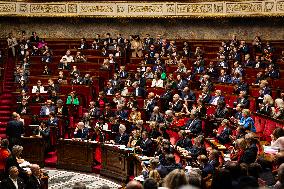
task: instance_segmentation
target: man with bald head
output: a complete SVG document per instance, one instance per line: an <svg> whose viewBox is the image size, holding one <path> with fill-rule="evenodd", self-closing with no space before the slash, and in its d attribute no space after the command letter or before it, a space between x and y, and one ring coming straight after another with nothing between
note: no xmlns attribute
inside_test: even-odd
<svg viewBox="0 0 284 189"><path fill-rule="evenodd" d="M26 185L26 189L41 189L43 185L43 183L40 178L41 171L39 165L35 164L32 164L30 167L32 175L30 176L28 181Z"/></svg>
<svg viewBox="0 0 284 189"><path fill-rule="evenodd" d="M133 180L134 181L130 181L126 186L126 189L143 189L143 187L141 183L137 181Z"/></svg>

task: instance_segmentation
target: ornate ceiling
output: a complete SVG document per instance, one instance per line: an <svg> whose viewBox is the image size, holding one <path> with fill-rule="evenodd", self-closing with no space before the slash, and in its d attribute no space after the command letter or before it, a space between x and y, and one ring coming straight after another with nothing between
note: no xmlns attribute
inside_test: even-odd
<svg viewBox="0 0 284 189"><path fill-rule="evenodd" d="M237 2L233 1L203 2L193 2L189 3L179 2L147 2L143 3L139 2L105 2L72 2L68 1L64 2L54 2L46 3L42 2L4 1L0 1L0 16L13 16L36 17L138 17L136 18L147 17L151 18L156 17L162 18L173 17L187 18L190 17L206 18L204 17L254 17L271 16L275 17L280 16L284 16L284 0L265 0L261 1L245 1Z"/></svg>

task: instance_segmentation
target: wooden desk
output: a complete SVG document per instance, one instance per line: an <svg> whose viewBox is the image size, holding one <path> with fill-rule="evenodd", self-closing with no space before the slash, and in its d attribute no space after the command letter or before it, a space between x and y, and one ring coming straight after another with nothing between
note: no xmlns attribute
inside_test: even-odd
<svg viewBox="0 0 284 189"><path fill-rule="evenodd" d="M130 175L133 175L134 165L133 159L134 161L134 159L131 151L119 149L118 147L114 146L106 145L102 145L102 169L100 173L101 175L115 179L123 182L127 182Z"/></svg>
<svg viewBox="0 0 284 189"><path fill-rule="evenodd" d="M79 171L92 172L92 168L94 164L94 154L96 146L100 144L92 142L77 141L68 139L66 140L60 139L59 141L58 139L57 152L57 168L64 169L76 170Z"/></svg>
<svg viewBox="0 0 284 189"><path fill-rule="evenodd" d="M41 167L44 167L44 160L45 146L45 142L43 138L35 137L22 137L22 144L24 151L23 149L22 157L28 162L37 164Z"/></svg>

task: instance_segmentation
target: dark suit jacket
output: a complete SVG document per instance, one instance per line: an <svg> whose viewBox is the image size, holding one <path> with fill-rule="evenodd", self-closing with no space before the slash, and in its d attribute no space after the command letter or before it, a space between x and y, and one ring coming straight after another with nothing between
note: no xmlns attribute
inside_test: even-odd
<svg viewBox="0 0 284 189"><path fill-rule="evenodd" d="M190 91L187 93L182 92L181 94L181 98L184 100L188 100L195 101L196 99L196 97L193 91Z"/></svg>
<svg viewBox="0 0 284 189"><path fill-rule="evenodd" d="M105 88L104 91L107 96L108 94L108 90L111 95L115 94L114 93L114 88Z"/></svg>
<svg viewBox="0 0 284 189"><path fill-rule="evenodd" d="M249 148L248 147L245 151L243 155L240 159L240 162L238 163L248 163L246 164L254 163L256 159L258 151L258 149L256 145L255 144L251 145Z"/></svg>
<svg viewBox="0 0 284 189"><path fill-rule="evenodd" d="M145 96L145 89L141 87L138 87L138 93L136 93L136 89L135 88L133 92L134 96L138 96L143 97Z"/></svg>
<svg viewBox="0 0 284 189"><path fill-rule="evenodd" d="M126 110L119 110L121 111L117 111L115 112L116 116L117 116L123 120L126 120L128 118L128 114Z"/></svg>
<svg viewBox="0 0 284 189"><path fill-rule="evenodd" d="M31 175L27 183L26 184L26 188L24 189L43 189L43 183L40 179L38 182L38 179L33 175Z"/></svg>
<svg viewBox="0 0 284 189"><path fill-rule="evenodd" d="M250 101L246 98L237 98L237 102L236 100L235 105L239 104L243 104L244 108L249 108L250 106Z"/></svg>
<svg viewBox="0 0 284 189"><path fill-rule="evenodd" d="M120 133L115 137L115 144L124 145L126 146L129 140L129 136L125 133L124 132L122 136Z"/></svg>
<svg viewBox="0 0 284 189"><path fill-rule="evenodd" d="M224 75L226 76L221 76L218 78L218 82L223 83L230 83L231 81L229 80L231 80L229 75Z"/></svg>
<svg viewBox="0 0 284 189"><path fill-rule="evenodd" d="M228 115L229 111L226 107L224 108L217 108L214 114L215 116L215 118L226 118Z"/></svg>
<svg viewBox="0 0 284 189"><path fill-rule="evenodd" d="M184 129L186 130L190 130L191 133L194 134L198 135L199 134L202 132L202 121L198 118L194 118L196 119L192 119L188 120L188 121L185 126Z"/></svg>
<svg viewBox="0 0 284 189"><path fill-rule="evenodd" d="M211 99L211 97L210 93L208 93L202 98L202 102L205 103L209 103L210 99Z"/></svg>
<svg viewBox="0 0 284 189"><path fill-rule="evenodd" d="M141 87L145 87L146 83L146 79L142 77L139 79L139 86Z"/></svg>
<svg viewBox="0 0 284 189"><path fill-rule="evenodd" d="M80 138L84 140L88 138L88 128L83 128L82 130L78 130L76 134L74 134L74 138Z"/></svg>
<svg viewBox="0 0 284 189"><path fill-rule="evenodd" d="M68 108L67 107L63 105L62 110L62 114L58 113L58 107L55 107L55 114L57 115L68 116Z"/></svg>
<svg viewBox="0 0 284 189"><path fill-rule="evenodd" d="M177 141L176 146L178 146L182 148L191 148L193 145L191 139L188 137L183 137L185 138L181 138Z"/></svg>
<svg viewBox="0 0 284 189"><path fill-rule="evenodd" d="M146 109L147 112L152 113L154 108L157 104L156 100L153 99L147 106Z"/></svg>
<svg viewBox="0 0 284 189"><path fill-rule="evenodd" d="M19 177L20 177L25 180L27 180L27 178L28 178L25 170L19 166L19 162L18 164L16 157L15 156L11 154L6 160L6 164L5 169L7 177L9 175L8 172L9 168L13 166L16 166L18 168L19 172Z"/></svg>
<svg viewBox="0 0 284 189"><path fill-rule="evenodd" d="M172 108L173 112L180 112L181 111L183 107L183 104L180 100L178 101L177 102L172 104Z"/></svg>
<svg viewBox="0 0 284 189"><path fill-rule="evenodd" d="M21 104L17 107L17 108L16 112L21 115L27 115L31 113L30 107L28 105L24 106ZM21 113L24 108L26 109L26 113L22 114L24 113Z"/></svg>
<svg viewBox="0 0 284 189"><path fill-rule="evenodd" d="M182 80L177 82L177 87L178 89L182 89L186 87L187 85L187 80L183 80L185 79Z"/></svg>
<svg viewBox="0 0 284 189"><path fill-rule="evenodd" d="M21 134L25 133L24 132L23 122L15 120L11 120L13 121L9 121L6 128L6 135L10 138L16 138L20 139L21 138Z"/></svg>
<svg viewBox="0 0 284 189"><path fill-rule="evenodd" d="M209 102L210 104L214 102L213 101L216 99L214 98L218 98L216 96L212 96ZM220 101L218 100L225 101L225 98L223 96L219 96L221 97L217 100Z"/></svg>
<svg viewBox="0 0 284 189"><path fill-rule="evenodd" d="M247 83L243 82L241 84L241 82L237 84L236 94L237 92L237 94L241 92L239 91L244 91L248 92L249 88L249 85Z"/></svg>
<svg viewBox="0 0 284 189"><path fill-rule="evenodd" d="M221 132L219 136L217 136L218 141L222 144L226 144L226 143L230 142L230 137L229 137L232 133L231 129L229 128L224 129L222 132Z"/></svg>
<svg viewBox="0 0 284 189"><path fill-rule="evenodd" d="M51 121L49 118L47 121L47 125L50 126L57 126L58 124L58 118L56 117Z"/></svg>
<svg viewBox="0 0 284 189"><path fill-rule="evenodd" d="M10 178L6 178L8 179L4 179L0 184L0 188L3 189L16 189L15 185L14 184ZM18 189L24 189L25 187L23 180L20 178L17 179ZM34 188L32 189L37 189L35 188Z"/></svg>
<svg viewBox="0 0 284 189"><path fill-rule="evenodd" d="M162 114L160 112L157 116L157 114L153 114L152 112L150 119L150 121L155 121L159 123L165 122L164 121L164 119Z"/></svg>
<svg viewBox="0 0 284 189"><path fill-rule="evenodd" d="M101 116L101 112L99 108L92 108L94 109L90 109L89 112L90 117L97 118L99 118Z"/></svg>
<svg viewBox="0 0 284 189"><path fill-rule="evenodd" d="M152 156L153 154L153 150L152 146L153 148L152 140L148 138L147 141L141 139L138 143L139 146L142 150L142 154L146 156Z"/></svg>

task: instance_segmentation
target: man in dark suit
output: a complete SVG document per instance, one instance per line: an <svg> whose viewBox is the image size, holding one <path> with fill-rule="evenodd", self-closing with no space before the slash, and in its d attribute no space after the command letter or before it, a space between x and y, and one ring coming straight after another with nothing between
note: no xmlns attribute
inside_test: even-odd
<svg viewBox="0 0 284 189"><path fill-rule="evenodd" d="M183 90L187 85L187 80L183 79L184 78L180 75L177 75L177 89L179 90Z"/></svg>
<svg viewBox="0 0 284 189"><path fill-rule="evenodd" d="M235 106L239 104L243 104L241 105L246 109L250 107L250 102L247 98L247 94L246 96L247 92L245 91L240 91L239 96L235 102L234 103Z"/></svg>
<svg viewBox="0 0 284 189"><path fill-rule="evenodd" d="M112 111L109 103L106 103L105 106L105 108L102 113L103 118L107 120L108 119L112 117L114 117L114 112Z"/></svg>
<svg viewBox="0 0 284 189"><path fill-rule="evenodd" d="M170 107L174 113L181 112L182 108L183 108L183 104L181 100L180 101L180 96L177 94L176 93L173 97L173 101L171 102L170 103Z"/></svg>
<svg viewBox="0 0 284 189"><path fill-rule="evenodd" d="M40 173L41 175L40 167L36 164L34 164L30 166L31 171L32 175L30 176L25 189L42 189L44 184L40 178Z"/></svg>
<svg viewBox="0 0 284 189"><path fill-rule="evenodd" d="M224 101L225 99L222 95L221 97L222 93L221 90L216 90L215 92L215 96L212 96L209 102L209 104L216 105L217 105L218 100L220 100Z"/></svg>
<svg viewBox="0 0 284 189"><path fill-rule="evenodd" d="M190 90L189 87L185 87L181 93L181 100L182 98L185 102L186 101L190 102L190 104L194 104L193 103L196 99L196 97L193 91Z"/></svg>
<svg viewBox="0 0 284 189"><path fill-rule="evenodd" d="M111 37L110 33L108 33L107 32L106 37L104 41L108 43L106 44L112 44L113 43L113 39Z"/></svg>
<svg viewBox="0 0 284 189"><path fill-rule="evenodd" d="M186 124L183 128L193 134L198 135L202 132L202 122L198 117L198 112L196 111L192 111L190 117L191 118Z"/></svg>
<svg viewBox="0 0 284 189"><path fill-rule="evenodd" d="M144 97L145 95L145 89L141 87L139 87L138 83L135 81L132 85L134 89L133 94L134 92L134 96L139 97Z"/></svg>
<svg viewBox="0 0 284 189"><path fill-rule="evenodd" d="M126 120L128 118L128 114L126 110L123 109L123 105L122 104L118 104L120 105L117 105L117 109L115 113L116 117L121 119L122 120Z"/></svg>
<svg viewBox="0 0 284 189"><path fill-rule="evenodd" d="M119 127L119 132L117 136L116 135L114 143L116 144L123 145L127 146L129 140L129 136L125 133L126 129L125 125L120 124Z"/></svg>
<svg viewBox="0 0 284 189"><path fill-rule="evenodd" d="M121 34L117 34L117 43L119 46L123 46L124 44L124 40Z"/></svg>
<svg viewBox="0 0 284 189"><path fill-rule="evenodd" d="M48 85L47 90L46 90L49 95L53 94L52 93L52 91L56 91L58 94L59 90L59 86L56 84L53 83L55 82L51 79L48 80Z"/></svg>
<svg viewBox="0 0 284 189"><path fill-rule="evenodd" d="M144 77L140 77L142 76L138 73L136 73L135 76L135 81L138 82L139 87L140 87L144 88L146 85L146 79Z"/></svg>
<svg viewBox="0 0 284 189"><path fill-rule="evenodd" d="M169 106L169 102L172 100L173 96L171 88L171 84L167 84L165 87L165 91L166 89L165 93L164 93L160 96L161 102L163 105L162 107L164 108L161 110L165 111L168 110Z"/></svg>
<svg viewBox="0 0 284 189"><path fill-rule="evenodd" d="M91 101L89 104L89 108L88 112L90 117L93 118L94 118L98 119L101 115L101 111L99 107L98 107L94 101Z"/></svg>
<svg viewBox="0 0 284 189"><path fill-rule="evenodd" d="M224 126L223 131L222 129L221 133L217 134L216 135L217 140L222 144L226 144L230 142L231 140L230 141L230 136L232 133L231 129L228 127L229 123L230 122L226 119L225 119L221 122L221 126ZM213 130L213 132L217 132L217 130Z"/></svg>
<svg viewBox="0 0 284 189"><path fill-rule="evenodd" d="M82 122L80 122L76 125L78 126L75 128L74 134L74 138L78 138L84 140L86 140L88 137L89 131L87 127L84 126L86 125Z"/></svg>
<svg viewBox="0 0 284 189"><path fill-rule="evenodd" d="M239 79L240 79L239 83L235 86L235 93L238 94L241 92L239 91L246 91L246 93L248 93L249 87L249 86L244 80L241 76Z"/></svg>
<svg viewBox="0 0 284 189"><path fill-rule="evenodd" d="M147 113L147 116L150 117L152 113L154 108L157 104L157 101L155 99L155 94L152 92L151 91L148 95L148 98L145 100L147 100L147 104L145 104L145 108Z"/></svg>
<svg viewBox="0 0 284 189"><path fill-rule="evenodd" d="M185 131L181 130L180 132L179 130L179 134L178 132L180 138L179 139L176 144L176 147L187 148L191 148L193 145L191 139L190 139Z"/></svg>
<svg viewBox="0 0 284 189"><path fill-rule="evenodd" d="M220 72L220 75L218 79L218 82L223 83L230 83L231 81L231 79L229 75L228 76L223 68Z"/></svg>
<svg viewBox="0 0 284 189"><path fill-rule="evenodd" d="M32 32L32 36L30 38L30 42L34 42L38 43L40 39L38 38L40 37L38 37L36 32Z"/></svg>
<svg viewBox="0 0 284 189"><path fill-rule="evenodd" d="M151 156L153 155L152 140L148 138L148 134L147 131L143 131L142 134L142 138L138 143L136 146L136 150L137 149L141 151L143 155L147 156Z"/></svg>
<svg viewBox="0 0 284 189"><path fill-rule="evenodd" d="M21 135L25 133L24 132L23 122L18 119L20 118L19 115L15 112L13 112L12 116L12 120L8 122L6 130L6 134L8 138L10 146L11 147L13 147L15 145L20 144L21 139Z"/></svg>
<svg viewBox="0 0 284 189"><path fill-rule="evenodd" d="M243 155L240 159L239 163L244 163L249 164L254 163L257 157L258 149L255 143L255 140L257 139L252 138L249 138L245 139L247 142L247 146L248 146L245 150Z"/></svg>
<svg viewBox="0 0 284 189"><path fill-rule="evenodd" d="M150 117L150 121L154 121L158 123L160 123L164 122L164 118L162 114L162 113L159 112L159 108L160 107L156 106L153 108L153 112Z"/></svg>
<svg viewBox="0 0 284 189"><path fill-rule="evenodd" d="M107 84L106 88L104 90L105 94L108 95L114 95L114 88L112 86L111 82L108 81Z"/></svg>
<svg viewBox="0 0 284 189"><path fill-rule="evenodd" d="M11 166L13 167L10 167L8 171L9 171L9 176L8 178L3 180L0 184L0 188L3 189L24 189L25 187L24 182L19 176L18 178L19 172L19 171L17 167L15 166Z"/></svg>

